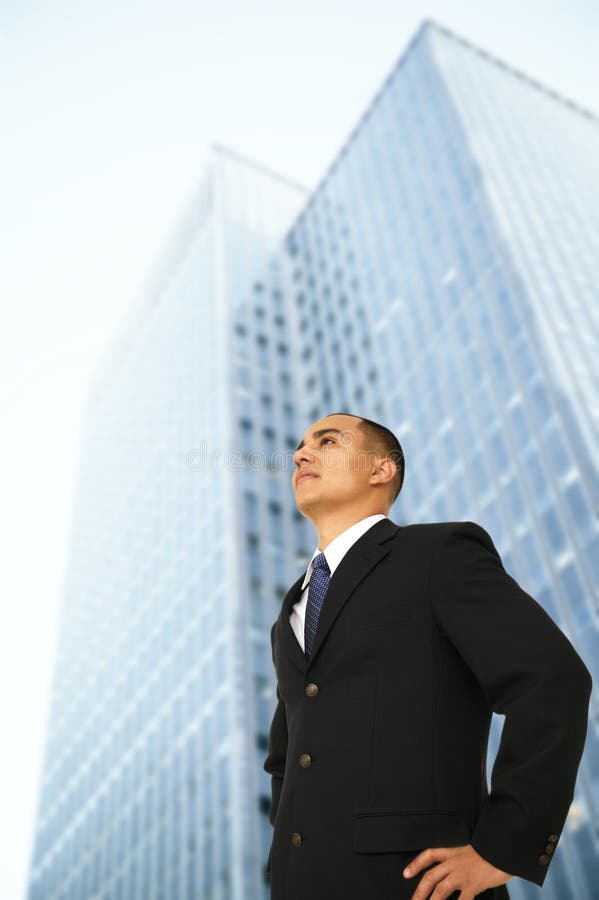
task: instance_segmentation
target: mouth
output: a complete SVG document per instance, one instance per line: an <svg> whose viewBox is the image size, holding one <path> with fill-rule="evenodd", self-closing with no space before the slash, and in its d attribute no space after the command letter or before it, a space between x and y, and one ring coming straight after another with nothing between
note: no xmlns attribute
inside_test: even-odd
<svg viewBox="0 0 599 900"><path fill-rule="evenodd" d="M313 473L306 473L298 476L296 480L296 486L301 481L305 479L315 478L320 477Z"/></svg>

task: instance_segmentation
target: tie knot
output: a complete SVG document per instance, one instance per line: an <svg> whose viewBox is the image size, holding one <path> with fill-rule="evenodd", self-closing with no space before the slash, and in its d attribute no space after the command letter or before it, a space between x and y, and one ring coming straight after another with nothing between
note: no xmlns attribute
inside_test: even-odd
<svg viewBox="0 0 599 900"><path fill-rule="evenodd" d="M330 573L330 570L325 556L323 552L321 552L314 558L313 563L313 568L323 570Z"/></svg>

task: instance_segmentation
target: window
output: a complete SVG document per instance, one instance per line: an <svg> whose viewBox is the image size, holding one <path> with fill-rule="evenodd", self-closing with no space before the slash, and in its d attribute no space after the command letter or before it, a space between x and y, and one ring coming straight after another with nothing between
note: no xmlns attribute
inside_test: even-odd
<svg viewBox="0 0 599 900"><path fill-rule="evenodd" d="M546 442L548 453L554 468L558 475L564 474L570 467L571 463L571 459L563 439L556 425L554 423L547 433Z"/></svg>
<svg viewBox="0 0 599 900"><path fill-rule="evenodd" d="M582 535L591 534L593 529L593 520L590 508L584 495L579 481L575 481L568 486L564 492L565 499L573 521L576 528Z"/></svg>
<svg viewBox="0 0 599 900"><path fill-rule="evenodd" d="M531 394L531 400L535 414L539 422L543 424L551 418L553 411L550 397L545 387L541 382L537 382L532 389Z"/></svg>
<svg viewBox="0 0 599 900"><path fill-rule="evenodd" d="M545 533L552 551L556 554L563 552L567 545L565 534L556 511L554 507L551 507L543 513L541 519Z"/></svg>

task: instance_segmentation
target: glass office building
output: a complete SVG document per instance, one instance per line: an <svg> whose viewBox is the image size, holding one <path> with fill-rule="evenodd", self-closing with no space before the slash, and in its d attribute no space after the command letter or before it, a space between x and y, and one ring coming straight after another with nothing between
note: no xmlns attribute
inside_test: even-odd
<svg viewBox="0 0 599 900"><path fill-rule="evenodd" d="M474 519L490 531L508 572L550 612L599 679L599 552L597 435L599 231L599 124L596 118L437 26L422 26L311 195L220 150L159 275L97 378L87 417L28 900L265 900L269 892L264 867L270 844L270 780L262 769L275 697L269 634L283 595L311 558L316 534L295 508L290 482L292 450L312 420L342 409L384 422L398 434L406 455L406 482L390 516L398 522ZM576 795L541 896L556 900L592 900L598 876L599 719L595 700ZM513 900L533 898L540 889L514 878L508 885ZM496 749L502 720L495 717L491 750Z"/></svg>
<svg viewBox="0 0 599 900"><path fill-rule="evenodd" d="M440 28L428 24L419 31L318 186L285 240L289 297L300 318L296 344L301 360L302 427L328 412L345 410L384 422L398 435L406 455L406 483L390 514L398 522L473 519L490 531L507 570L551 613L599 679L599 547L597 446L599 362L599 120ZM595 702L574 804L542 894L555 900L592 900L598 883L599 721ZM534 897L539 888L514 878L509 887L513 898ZM502 720L495 716L491 749L496 749Z"/></svg>
<svg viewBox="0 0 599 900"><path fill-rule="evenodd" d="M252 658L264 656L264 623L252 621L239 561L244 547L234 480L238 462L233 455L232 370L233 326L242 285L251 284L305 199L304 191L220 149L215 149L211 167L148 290L122 327L118 340L97 374L87 409L62 610L57 658L28 893L30 900L246 898L261 896L269 835L257 802L259 763L264 754L256 742L256 689L268 693L272 677L257 684L250 677Z"/></svg>

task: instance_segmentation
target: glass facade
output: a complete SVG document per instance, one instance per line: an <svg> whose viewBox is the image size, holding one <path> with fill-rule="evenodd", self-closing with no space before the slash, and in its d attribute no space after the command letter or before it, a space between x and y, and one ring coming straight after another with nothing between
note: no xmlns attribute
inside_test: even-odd
<svg viewBox="0 0 599 900"><path fill-rule="evenodd" d="M28 892L30 900L111 898L125 900L260 897L268 838L257 801L256 772L261 753L255 716L272 689L264 658L269 656L268 635L251 614L239 564L243 548L232 457L233 325L241 288L253 279L305 198L303 191L217 148L210 169L146 294L124 324L116 344L97 374L87 410L64 593L57 659ZM259 659L263 677L252 674Z"/></svg>
<svg viewBox="0 0 599 900"><path fill-rule="evenodd" d="M599 121L435 25L422 26L312 195L220 149L161 270L96 378L86 421L28 900L192 900L261 900L269 896L264 867L271 839L270 780L262 769L275 699L269 632L287 588L304 569L314 549L314 529L296 510L290 483L292 450L312 420L343 409L386 423L399 437L406 455L406 482L390 516L397 522L473 519L490 531L508 572L554 617L599 680L598 365ZM592 900L599 870L596 829L599 794L598 706L595 699L576 795L542 894L552 900ZM508 886L514 900L533 898L539 888L514 878ZM502 722L495 716L488 765L489 776Z"/></svg>
<svg viewBox="0 0 599 900"><path fill-rule="evenodd" d="M297 346L303 379L300 389L302 427L328 412L345 410L384 422L398 435L406 455L406 483L390 514L396 521L476 520L491 533L508 571L547 609L584 657L596 680L599 675L599 551L597 442L599 226L599 121L435 25L420 29L285 238L289 296L300 317ZM599 872L596 830L599 795L598 709L595 701L576 794L560 848L542 891L555 900L592 900ZM509 887L514 899L533 897L539 888L514 878ZM488 771L490 775L503 718L494 716Z"/></svg>

